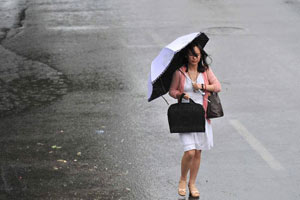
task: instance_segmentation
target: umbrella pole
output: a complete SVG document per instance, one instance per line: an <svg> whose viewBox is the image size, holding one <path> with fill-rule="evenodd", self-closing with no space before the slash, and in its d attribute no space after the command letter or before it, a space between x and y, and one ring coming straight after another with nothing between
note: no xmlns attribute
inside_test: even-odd
<svg viewBox="0 0 300 200"><path fill-rule="evenodd" d="M166 93L166 92L162 79L160 78L161 83L164 93ZM168 101L165 99L163 95L160 96L166 101L164 102L168 103L166 104L169 105Z"/></svg>
<svg viewBox="0 0 300 200"><path fill-rule="evenodd" d="M165 97L161 95L161 96L165 101L167 104L168 105L169 105L168 101L164 98Z"/></svg>

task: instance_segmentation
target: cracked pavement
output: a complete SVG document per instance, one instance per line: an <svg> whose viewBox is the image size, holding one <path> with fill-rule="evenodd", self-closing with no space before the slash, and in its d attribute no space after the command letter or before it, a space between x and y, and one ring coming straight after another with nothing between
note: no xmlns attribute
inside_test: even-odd
<svg viewBox="0 0 300 200"><path fill-rule="evenodd" d="M12 50L10 50L0 45L0 61L1 59L0 70L0 117L2 117L23 111L33 106L37 106L49 103L67 93L67 80L62 73L52 68L48 65L35 60L19 55ZM11 1L3 0L1 4L0 10L2 14L0 26L0 43L4 40L10 40L23 30L23 25L26 15L26 10L27 8L26 1Z"/></svg>

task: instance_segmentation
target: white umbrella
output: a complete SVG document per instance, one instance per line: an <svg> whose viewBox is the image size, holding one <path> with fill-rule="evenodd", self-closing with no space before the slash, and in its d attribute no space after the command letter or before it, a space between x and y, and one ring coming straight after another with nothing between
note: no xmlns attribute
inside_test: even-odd
<svg viewBox="0 0 300 200"><path fill-rule="evenodd" d="M168 92L174 71L180 67L181 67L183 59L183 54L182 50L189 44L193 41L198 42L203 49L208 40L208 38L205 34L200 32L197 32L186 35L180 37L175 40L162 49L157 57L152 61L151 68L148 81L148 101L154 100L156 98Z"/></svg>

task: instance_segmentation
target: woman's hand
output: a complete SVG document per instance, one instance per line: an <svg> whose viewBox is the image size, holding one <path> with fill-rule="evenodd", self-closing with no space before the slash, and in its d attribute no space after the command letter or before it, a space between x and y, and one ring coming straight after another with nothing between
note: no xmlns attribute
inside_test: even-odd
<svg viewBox="0 0 300 200"><path fill-rule="evenodd" d="M198 84L194 82L192 84L194 90L199 90L199 89L203 90L202 85L200 84Z"/></svg>
<svg viewBox="0 0 300 200"><path fill-rule="evenodd" d="M198 90L199 88L197 83L193 82L192 85L194 90Z"/></svg>
<svg viewBox="0 0 300 200"><path fill-rule="evenodd" d="M191 97L187 94L185 94L183 98L187 100Z"/></svg>

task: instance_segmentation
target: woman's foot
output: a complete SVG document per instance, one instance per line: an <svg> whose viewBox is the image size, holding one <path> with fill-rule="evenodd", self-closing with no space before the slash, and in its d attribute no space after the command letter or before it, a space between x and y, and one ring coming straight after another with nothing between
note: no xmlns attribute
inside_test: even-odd
<svg viewBox="0 0 300 200"><path fill-rule="evenodd" d="M189 196L193 197L194 198L199 198L200 194L198 190L194 184L190 184L188 185L189 189Z"/></svg>
<svg viewBox="0 0 300 200"><path fill-rule="evenodd" d="M185 196L186 194L186 180L180 179L178 189L178 194L181 196Z"/></svg>

